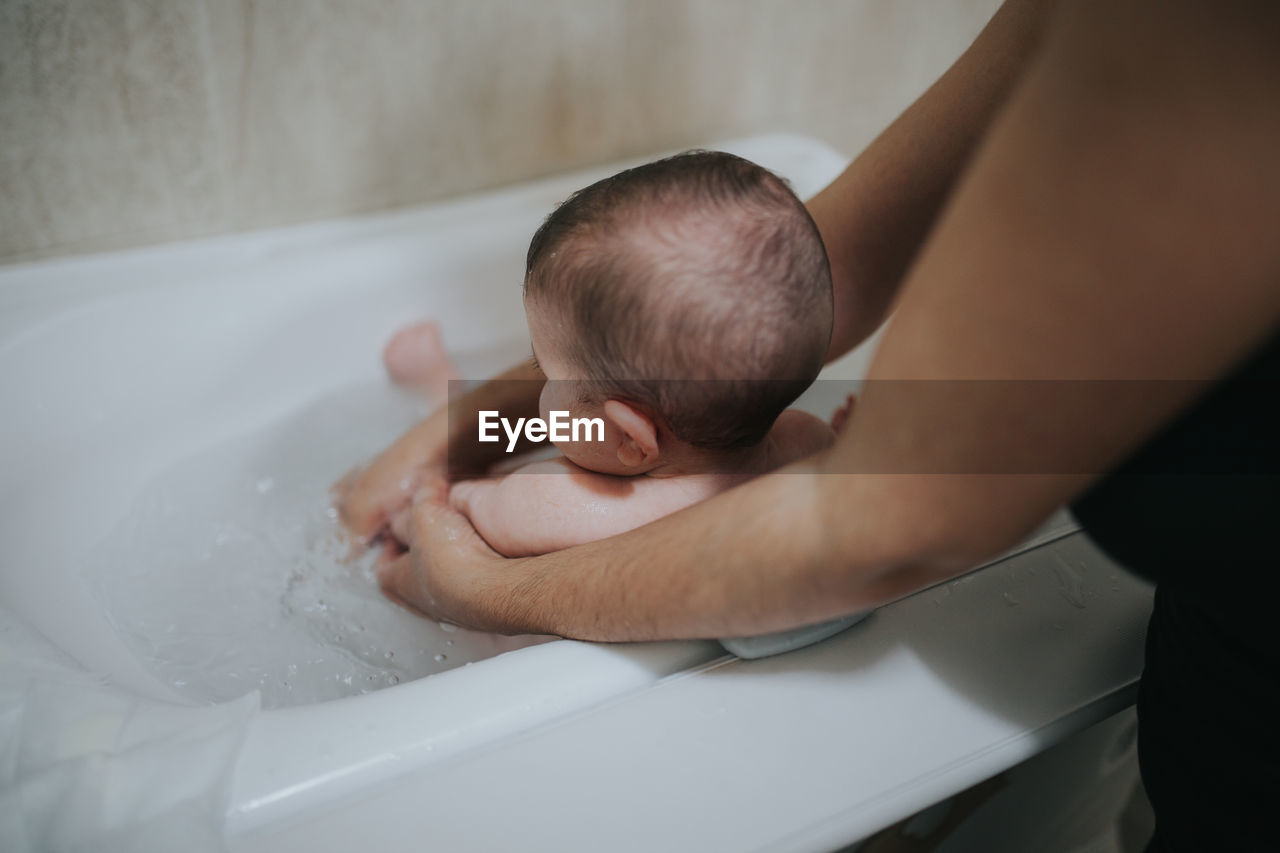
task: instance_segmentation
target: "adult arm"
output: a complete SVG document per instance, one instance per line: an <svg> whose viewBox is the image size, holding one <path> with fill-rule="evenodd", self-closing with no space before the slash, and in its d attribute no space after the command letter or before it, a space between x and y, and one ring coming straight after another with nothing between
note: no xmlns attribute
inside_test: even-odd
<svg viewBox="0 0 1280 853"><path fill-rule="evenodd" d="M1280 80L1280 9L1268 4L1198 0L1082 2L1062 18L994 126L908 278L898 311L872 367L872 382L833 449L619 537L535 558L504 561L487 548L462 517L432 499L414 504L411 553L387 565L379 576L389 593L438 618L504 632L547 632L599 641L745 635L782 629L883 603L949 576L1014 543L1045 516L1119 461L1264 340L1280 322L1280 245L1273 236L1280 213L1280 114L1271 108Z"/></svg>
<svg viewBox="0 0 1280 853"><path fill-rule="evenodd" d="M827 361L845 354L880 326L911 262L916 257L943 204L995 114L1004 103L1037 47L1059 0L1007 0L963 55L827 187L806 203L824 240L832 270L835 320Z"/></svg>

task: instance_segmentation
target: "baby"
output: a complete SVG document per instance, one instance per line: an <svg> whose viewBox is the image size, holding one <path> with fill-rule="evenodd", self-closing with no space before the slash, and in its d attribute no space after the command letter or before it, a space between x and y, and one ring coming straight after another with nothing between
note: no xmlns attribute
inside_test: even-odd
<svg viewBox="0 0 1280 853"><path fill-rule="evenodd" d="M554 442L562 457L528 464L502 477L458 482L449 499L494 549L507 556L539 554L626 532L830 445L834 428L809 414L785 408L816 378L829 344L833 317L830 272L820 236L801 202L781 179L749 161L724 153L695 151L630 169L580 190L556 209L533 236L527 257L524 299L534 361L547 378L539 403L543 420L553 411L568 411L572 418L601 418L605 424L603 440Z"/></svg>

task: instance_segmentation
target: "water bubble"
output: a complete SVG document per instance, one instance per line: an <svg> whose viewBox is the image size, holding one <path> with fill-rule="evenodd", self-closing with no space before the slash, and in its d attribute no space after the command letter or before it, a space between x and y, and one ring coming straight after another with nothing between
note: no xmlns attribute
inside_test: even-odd
<svg viewBox="0 0 1280 853"><path fill-rule="evenodd" d="M386 651L383 656L387 660L392 660L394 657L394 651Z"/></svg>
<svg viewBox="0 0 1280 853"><path fill-rule="evenodd" d="M444 662L448 657L444 654L436 654L433 659L437 662Z"/></svg>
<svg viewBox="0 0 1280 853"><path fill-rule="evenodd" d="M1011 607L1017 606L1019 603L1018 599L1009 591L1005 591L1003 594L1003 598L1008 606Z"/></svg>
<svg viewBox="0 0 1280 853"><path fill-rule="evenodd" d="M391 674L389 677L390 684L394 685L399 684L400 680L399 676L395 674Z"/></svg>
<svg viewBox="0 0 1280 853"><path fill-rule="evenodd" d="M446 632L452 633L458 631L458 626L443 621L439 623L440 628Z"/></svg>

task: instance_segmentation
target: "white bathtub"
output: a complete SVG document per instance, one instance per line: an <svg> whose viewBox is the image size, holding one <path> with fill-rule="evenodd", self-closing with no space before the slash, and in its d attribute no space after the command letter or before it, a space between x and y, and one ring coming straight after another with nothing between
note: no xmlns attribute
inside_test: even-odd
<svg viewBox="0 0 1280 853"><path fill-rule="evenodd" d="M819 849L850 841L1011 766L1121 710L1132 701L1148 595L1058 520L1045 546L887 608L865 624L815 648L751 664L730 658L711 641L612 646L478 635L420 620L381 601L367 574L338 570L323 488L421 414L382 380L379 348L397 325L430 314L472 376L504 366L526 348L519 287L527 238L557 200L622 164L406 212L0 270L0 471L0 599L8 612L5 731L14 759L0 803L0 847L44 849L56 832L68 849L113 827L125 838L143 823L213 848L339 850L372 838L378 849L415 849L434 836L442 849ZM725 146L789 176L804 196L838 173L844 159L813 140L768 136ZM47 770L80 798L56 830L34 814L54 800ZM175 784L204 730L201 783ZM869 356L866 347L833 368L833 375L860 376ZM267 708L233 698L257 688ZM940 624L973 642L945 643Z"/></svg>

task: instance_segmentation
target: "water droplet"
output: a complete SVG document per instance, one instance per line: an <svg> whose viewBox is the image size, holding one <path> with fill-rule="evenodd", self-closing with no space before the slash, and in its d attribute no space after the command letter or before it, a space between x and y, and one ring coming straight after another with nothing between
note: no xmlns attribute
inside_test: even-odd
<svg viewBox="0 0 1280 853"><path fill-rule="evenodd" d="M443 622L438 623L443 631L451 633L458 631L458 627L449 623Z"/></svg>
<svg viewBox="0 0 1280 853"><path fill-rule="evenodd" d="M448 657L444 654L437 654L433 659L437 662L444 662Z"/></svg>
<svg viewBox="0 0 1280 853"><path fill-rule="evenodd" d="M390 684L395 685L399 683L400 679L398 675L392 674L389 677Z"/></svg>
<svg viewBox="0 0 1280 853"><path fill-rule="evenodd" d="M1084 600L1085 594L1084 579L1078 570L1070 565L1066 560L1059 556L1055 558L1053 569L1057 577L1059 593L1074 607L1078 609L1084 609L1086 605Z"/></svg>
<svg viewBox="0 0 1280 853"><path fill-rule="evenodd" d="M1019 603L1018 599L1009 591L1005 591L1003 594L1003 598L1009 607L1016 607Z"/></svg>

